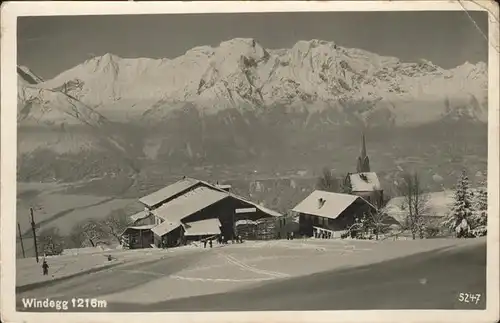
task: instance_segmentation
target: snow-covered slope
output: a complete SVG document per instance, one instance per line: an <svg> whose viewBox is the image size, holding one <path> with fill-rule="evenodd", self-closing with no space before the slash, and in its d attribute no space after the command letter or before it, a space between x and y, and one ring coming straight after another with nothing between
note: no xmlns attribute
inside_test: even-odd
<svg viewBox="0 0 500 323"><path fill-rule="evenodd" d="M44 80L38 76L26 66L17 66L18 80L18 82L26 84L33 84L42 83Z"/></svg>
<svg viewBox="0 0 500 323"><path fill-rule="evenodd" d="M487 98L487 66L483 63L474 64L466 63L451 70L445 70L425 60L414 63L404 63L393 57L385 57L359 49L344 48L333 43L317 40L297 42L292 48L276 50L264 49L256 40L236 38L222 43L216 48L205 46L194 48L174 59L122 58L109 54L91 59L51 79L36 85L41 88L61 91L91 107L95 107L104 114L111 112L127 114L133 111L139 115L152 109L155 121L186 103L192 104L206 115L233 108L241 111L261 111L278 105L310 113L327 110L333 110L356 115L361 119L376 123L382 121L400 125L425 123L448 117L466 117L486 122Z"/></svg>
<svg viewBox="0 0 500 323"><path fill-rule="evenodd" d="M428 194L427 199L425 212L425 216L441 218L445 217L451 208L453 203L454 193L453 189L440 192L433 192ZM404 219L407 213L407 212L404 208L405 202L403 197L395 197L390 200L386 207L387 214L396 219L400 223L404 223Z"/></svg>
<svg viewBox="0 0 500 323"><path fill-rule="evenodd" d="M33 125L60 126L64 124L69 125L86 125L98 127L104 122L104 118L98 113L88 106L66 94L54 90L35 87L27 84L19 83L18 88L18 122L21 125Z"/></svg>
<svg viewBox="0 0 500 323"><path fill-rule="evenodd" d="M18 138L19 142L18 151L19 156L47 150L60 154L70 153L75 154L87 154L92 151L100 151L106 154L115 153L119 155L125 153L123 138L117 138L108 130L112 125L107 119L90 107L70 95L54 89L38 87L36 83L32 83L35 74L28 74L28 69L18 70Z"/></svg>

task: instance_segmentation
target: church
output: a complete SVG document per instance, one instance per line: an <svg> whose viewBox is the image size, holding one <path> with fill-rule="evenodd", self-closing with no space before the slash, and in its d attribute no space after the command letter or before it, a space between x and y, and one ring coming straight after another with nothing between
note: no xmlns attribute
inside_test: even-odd
<svg viewBox="0 0 500 323"><path fill-rule="evenodd" d="M360 155L357 160L357 166L356 173L348 173L344 180L344 187L348 188L349 193L363 198L370 203L376 206L380 206L384 198L382 189L377 174L370 169L370 161L367 153L365 135L362 133L362 146Z"/></svg>

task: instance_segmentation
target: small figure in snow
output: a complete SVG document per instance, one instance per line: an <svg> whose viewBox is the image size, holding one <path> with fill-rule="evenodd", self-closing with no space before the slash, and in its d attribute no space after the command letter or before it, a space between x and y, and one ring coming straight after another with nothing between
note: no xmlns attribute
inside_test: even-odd
<svg viewBox="0 0 500 323"><path fill-rule="evenodd" d="M48 275L48 270L49 266L44 258L42 266L43 271L43 275Z"/></svg>
<svg viewBox="0 0 500 323"><path fill-rule="evenodd" d="M211 238L209 241L209 245L211 249L213 247L213 243Z"/></svg>
<svg viewBox="0 0 500 323"><path fill-rule="evenodd" d="M207 240L204 240L204 248L206 248L207 244Z"/></svg>

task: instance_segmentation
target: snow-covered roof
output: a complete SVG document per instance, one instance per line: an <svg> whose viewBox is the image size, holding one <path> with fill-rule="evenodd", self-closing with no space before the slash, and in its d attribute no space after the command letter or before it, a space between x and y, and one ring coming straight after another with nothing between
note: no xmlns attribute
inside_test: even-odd
<svg viewBox="0 0 500 323"><path fill-rule="evenodd" d="M215 235L222 233L221 232L220 229L221 224L218 218L214 218L212 219L208 219L184 224L183 226L185 230L185 235L188 236Z"/></svg>
<svg viewBox="0 0 500 323"><path fill-rule="evenodd" d="M189 191L173 200L152 211L154 215L163 219L176 222L179 222L188 216L209 206L229 196L227 193L216 190L206 187L199 187Z"/></svg>
<svg viewBox="0 0 500 323"><path fill-rule="evenodd" d="M349 194L335 193L318 190L315 190L292 210L295 212L319 216L327 218L335 219L352 204L357 200L361 200L370 205L368 202L361 197Z"/></svg>
<svg viewBox="0 0 500 323"><path fill-rule="evenodd" d="M186 178L148 196L140 200L143 204L153 206L158 204L176 195L181 195L153 210L152 212L155 216L172 221L179 222L186 217L211 205L229 196L243 202L253 206L262 212L274 217L280 217L284 215L230 192L223 190L220 185L213 185L207 182L190 178Z"/></svg>
<svg viewBox="0 0 500 323"><path fill-rule="evenodd" d="M157 225L153 224L148 224L150 225L133 226L128 227L120 234L122 235L128 232L128 231L139 230L150 230L152 229Z"/></svg>
<svg viewBox="0 0 500 323"><path fill-rule="evenodd" d="M200 183L198 180L190 178L185 178L159 190L153 193L139 199L139 202L149 207L152 207L159 204L164 201L165 201L174 196L183 192Z"/></svg>
<svg viewBox="0 0 500 323"><path fill-rule="evenodd" d="M352 191L357 192L368 192L382 189L377 175L375 172L367 172L365 173L359 173L349 174L352 190Z"/></svg>
<svg viewBox="0 0 500 323"><path fill-rule="evenodd" d="M440 217L444 217L450 210L453 204L454 196L454 191L450 190L445 191L428 193L427 200L425 210L425 214L422 216ZM403 223L407 214L407 210L404 209L404 197L400 196L391 199L387 204L385 208L388 215L392 217L399 222Z"/></svg>
<svg viewBox="0 0 500 323"><path fill-rule="evenodd" d="M160 224L155 226L151 231L158 236L160 236L160 237L176 229L181 226L181 223L179 222L164 221L164 222Z"/></svg>
<svg viewBox="0 0 500 323"><path fill-rule="evenodd" d="M260 210L260 211L272 216L277 217L281 217L284 215L280 213L265 207L257 203L247 200L247 199L232 193L228 193L229 195L230 196L235 198L239 200L249 204Z"/></svg>
<svg viewBox="0 0 500 323"><path fill-rule="evenodd" d="M130 216L130 220L133 222L135 222L142 219L147 218L149 215L149 213L143 210L143 211L138 212Z"/></svg>

